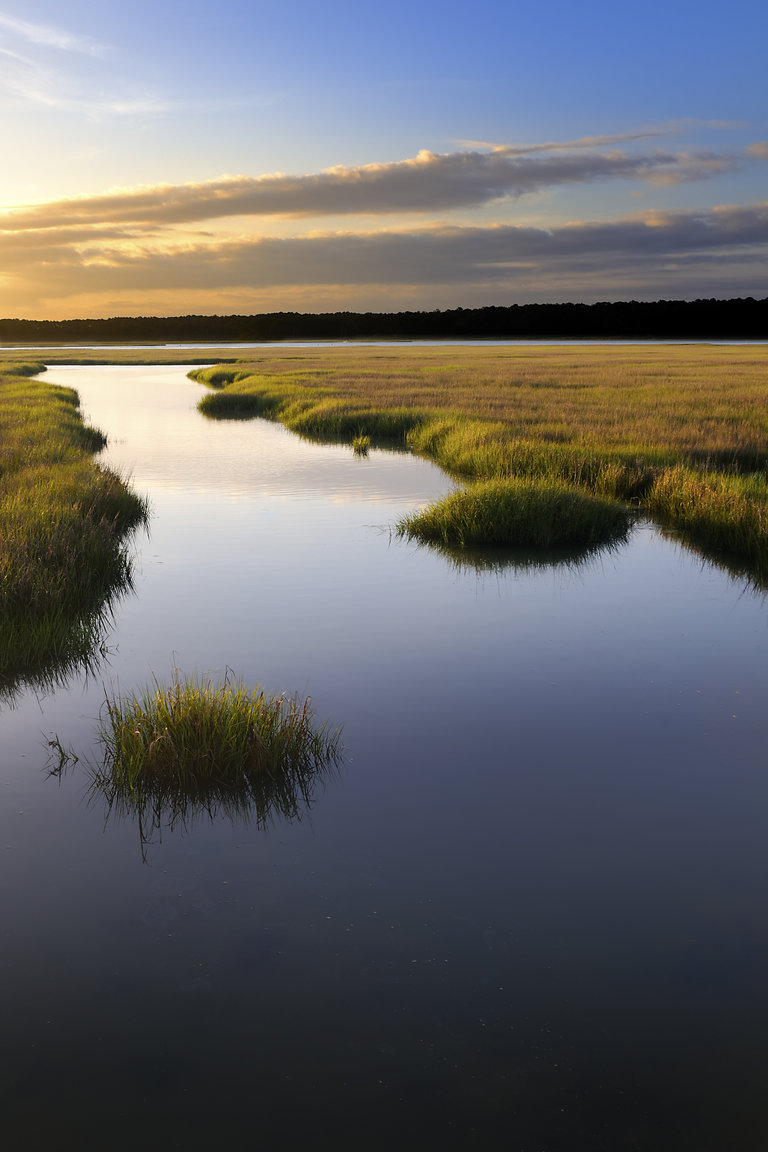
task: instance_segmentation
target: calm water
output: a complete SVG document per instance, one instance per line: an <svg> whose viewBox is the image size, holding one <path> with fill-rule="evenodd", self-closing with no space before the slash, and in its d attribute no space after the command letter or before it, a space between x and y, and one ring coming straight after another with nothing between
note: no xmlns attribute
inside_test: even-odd
<svg viewBox="0 0 768 1152"><path fill-rule="evenodd" d="M32 1149L243 1149L511 1149L518 1152L761 1151L768 1141L768 709L768 604L646 525L638 527L627 547L584 564L477 571L389 536L397 516L448 491L451 482L421 460L378 452L361 461L347 448L309 445L269 422L209 424L193 410L201 391L179 367L52 369L46 379L77 387L85 414L110 433L109 460L152 497L152 527L136 539L136 591L118 606L108 661L94 678L3 706L0 716L0 876L3 1009L0 1092L6 1147ZM311 695L318 715L344 725L345 761L301 821L271 827L196 820L150 844L143 862L138 829L88 800L80 766L60 781L46 772L47 737L88 754L105 686L134 689L175 669L219 676L229 668L250 682Z"/></svg>

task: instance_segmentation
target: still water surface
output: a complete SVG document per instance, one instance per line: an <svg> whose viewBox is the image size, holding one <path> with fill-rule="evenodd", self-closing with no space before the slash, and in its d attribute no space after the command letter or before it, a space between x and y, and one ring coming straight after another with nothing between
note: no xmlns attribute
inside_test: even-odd
<svg viewBox="0 0 768 1152"><path fill-rule="evenodd" d="M768 1140L768 738L768 607L763 599L644 524L625 547L585 564L476 570L390 536L397 516L450 490L450 481L424 461L381 451L359 460L345 447L310 445L270 422L211 423L194 411L201 389L178 367L71 368L50 370L46 379L78 388L86 415L111 435L107 458L152 499L152 526L136 538L136 589L117 608L108 661L95 676L44 694L30 692L0 713L0 814L3 1012L0 1089L8 1147L74 1149L180 1148L515 1149L521 1152L764 1149ZM46 772L47 737L88 755L105 686L131 690L176 668L311 694L318 715L344 725L345 760L302 821L270 828L199 819L142 849L137 829L87 802L81 767L59 781Z"/></svg>

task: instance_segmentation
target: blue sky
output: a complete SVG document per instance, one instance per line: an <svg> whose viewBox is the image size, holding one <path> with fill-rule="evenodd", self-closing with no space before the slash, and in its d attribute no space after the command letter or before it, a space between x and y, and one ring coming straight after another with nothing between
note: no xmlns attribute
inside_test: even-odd
<svg viewBox="0 0 768 1152"><path fill-rule="evenodd" d="M263 3L137 0L128 9L80 0L56 3L0 0L0 126L5 162L0 170L0 316L52 316L465 307L530 301L764 295L768 289L768 82L765 61L768 7L752 0L735 0L728 6L672 0L631 7L600 2L464 3L392 0L387 6L342 1Z"/></svg>

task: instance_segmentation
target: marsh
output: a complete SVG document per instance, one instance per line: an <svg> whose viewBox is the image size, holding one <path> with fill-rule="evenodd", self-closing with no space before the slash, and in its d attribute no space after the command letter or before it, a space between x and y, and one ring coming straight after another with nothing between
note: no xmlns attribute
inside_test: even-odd
<svg viewBox="0 0 768 1152"><path fill-rule="evenodd" d="M151 521L134 538L134 593L117 604L101 667L54 690L31 690L2 711L0 842L4 850L2 979L7 990L1 1078L6 1137L36 1147L66 1129L78 1147L129 1149L145 1138L167 1147L237 1146L246 1131L276 1148L332 1137L339 1148L508 1148L512 1131L520 1147L670 1150L758 1147L768 1125L764 1088L768 884L766 722L768 608L762 594L643 519L621 544L597 554L538 557L515 549L457 560L395 536L396 521L451 492L456 482L423 458L373 447L361 458L347 444L317 445L267 420L212 422L195 409L204 389L182 367L50 367L46 380L76 388L86 417L110 437L104 459L150 501ZM46 738L86 758L94 745L105 693L172 676L174 668L217 678L231 668L245 682L311 697L316 713L344 725L344 761L296 818L270 824L201 814L155 836L144 854L135 822L106 817L78 765L57 777L46 770Z"/></svg>

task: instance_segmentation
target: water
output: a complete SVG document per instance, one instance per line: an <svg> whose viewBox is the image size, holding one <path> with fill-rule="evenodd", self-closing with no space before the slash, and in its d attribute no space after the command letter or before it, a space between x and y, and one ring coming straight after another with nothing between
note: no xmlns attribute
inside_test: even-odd
<svg viewBox="0 0 768 1152"><path fill-rule="evenodd" d="M528 1152L763 1149L768 1135L764 1069L768 1060L768 837L766 602L648 526L639 526L626 547L583 564L476 571L390 536L397 516L448 491L451 482L425 462L387 452L357 460L348 448L307 444L274 424L207 422L193 410L201 391L179 367L51 369L46 379L77 387L86 413L113 438L108 458L152 498L152 527L136 540L136 593L118 606L109 660L95 677L40 696L30 692L0 715L0 813L3 1015L0 1096L10 1146L90 1149L242 1147L260 1141L269 1147L519 1149ZM250 682L311 695L318 715L344 724L345 761L302 820L269 828L200 819L142 848L136 825L105 818L103 804L87 801L81 768L59 780L46 773L46 738L88 753L105 687L132 689L175 669L217 676L230 668Z"/></svg>

